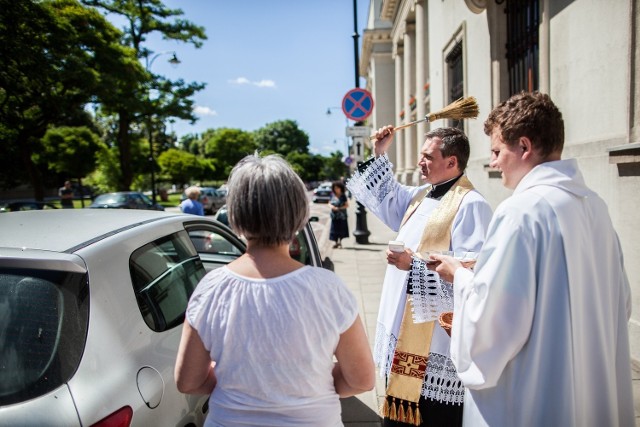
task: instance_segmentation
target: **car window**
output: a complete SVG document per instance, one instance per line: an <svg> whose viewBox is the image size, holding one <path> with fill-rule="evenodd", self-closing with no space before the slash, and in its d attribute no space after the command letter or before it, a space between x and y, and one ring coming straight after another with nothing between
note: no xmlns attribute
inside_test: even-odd
<svg viewBox="0 0 640 427"><path fill-rule="evenodd" d="M0 274L0 406L8 405L27 400L46 394L68 381L76 370L83 352L88 324L88 291L86 274L55 271L2 268Z"/></svg>
<svg viewBox="0 0 640 427"><path fill-rule="evenodd" d="M227 264L236 259L244 253L244 245L233 238L229 234L203 226L191 226L188 231L191 240L205 265L207 272Z"/></svg>
<svg viewBox="0 0 640 427"><path fill-rule="evenodd" d="M309 243L307 240L304 232L300 231L295 236L292 240L289 245L289 252L291 257L302 263L306 265L312 265L312 260L311 256Z"/></svg>
<svg viewBox="0 0 640 427"><path fill-rule="evenodd" d="M188 300L199 281L206 273L201 260L189 240L189 236L184 230L148 244L135 251L130 258L130 271L138 305L145 321L152 330L159 332L175 327L183 322Z"/></svg>

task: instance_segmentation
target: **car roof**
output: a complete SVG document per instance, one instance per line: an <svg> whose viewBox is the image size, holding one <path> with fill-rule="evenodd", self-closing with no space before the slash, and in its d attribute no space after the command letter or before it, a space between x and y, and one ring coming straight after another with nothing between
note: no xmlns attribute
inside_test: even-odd
<svg viewBox="0 0 640 427"><path fill-rule="evenodd" d="M54 210L40 210L3 213L0 218L0 256L2 248L27 248L63 252L104 236L114 234L119 230L127 229L147 223L162 220L170 217L185 216L181 213L173 213L158 211L119 209L110 210L84 209L58 209Z"/></svg>

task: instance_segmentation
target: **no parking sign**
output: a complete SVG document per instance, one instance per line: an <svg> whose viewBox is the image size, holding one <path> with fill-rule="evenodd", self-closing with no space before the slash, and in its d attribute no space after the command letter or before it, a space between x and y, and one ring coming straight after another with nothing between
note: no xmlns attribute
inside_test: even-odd
<svg viewBox="0 0 640 427"><path fill-rule="evenodd" d="M342 107L343 111L348 118L355 121L361 121L366 119L371 114L374 104L372 94L366 90L358 88L356 88L349 91L344 97L342 103Z"/></svg>

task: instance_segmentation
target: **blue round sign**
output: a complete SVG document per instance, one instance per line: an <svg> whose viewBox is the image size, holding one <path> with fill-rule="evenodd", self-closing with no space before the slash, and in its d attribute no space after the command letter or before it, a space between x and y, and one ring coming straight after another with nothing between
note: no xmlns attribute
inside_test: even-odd
<svg viewBox="0 0 640 427"><path fill-rule="evenodd" d="M371 114L374 104L373 98L370 92L364 89L356 88L349 91L344 97L342 103L342 107L343 111L348 118L355 121L361 121L366 119Z"/></svg>

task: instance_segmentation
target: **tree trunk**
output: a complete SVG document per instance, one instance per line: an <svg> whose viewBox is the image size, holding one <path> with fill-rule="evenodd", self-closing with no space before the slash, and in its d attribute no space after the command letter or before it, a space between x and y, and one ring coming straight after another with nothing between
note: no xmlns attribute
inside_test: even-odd
<svg viewBox="0 0 640 427"><path fill-rule="evenodd" d="M119 113L119 119L118 142L120 166L121 172L118 187L118 191L129 191L133 180L133 173L131 165L131 152L130 129L131 120L128 112L122 109Z"/></svg>
<svg viewBox="0 0 640 427"><path fill-rule="evenodd" d="M18 136L18 144L20 152L20 157L28 177L33 190L34 199L37 201L44 201L44 189L40 172L31 159L32 155L32 151L30 143L31 135L27 132L20 132Z"/></svg>

